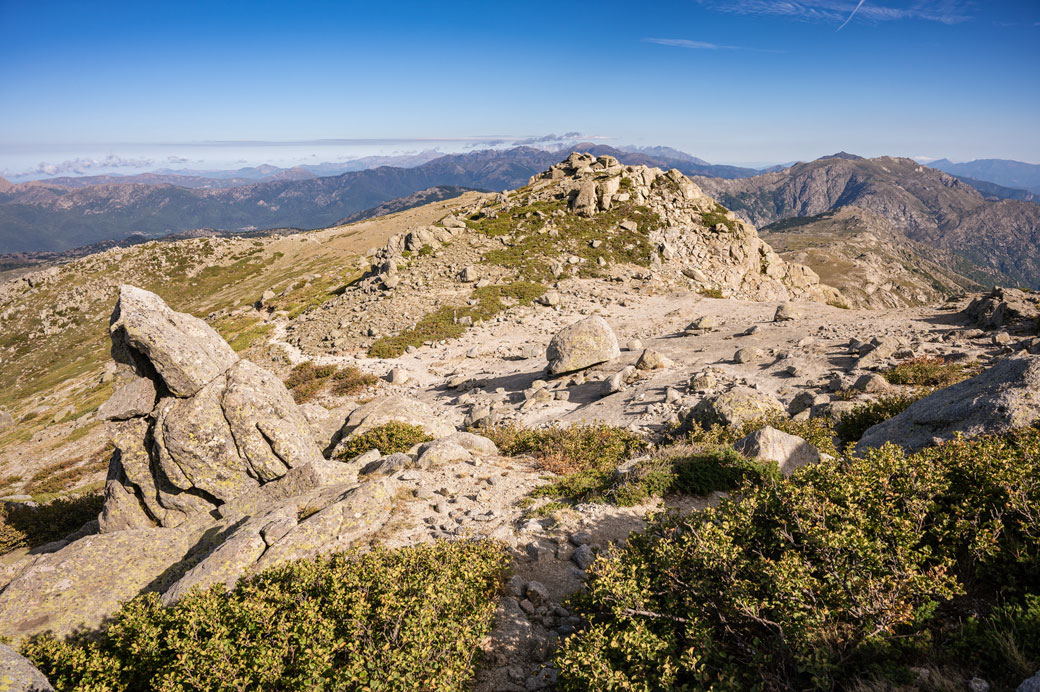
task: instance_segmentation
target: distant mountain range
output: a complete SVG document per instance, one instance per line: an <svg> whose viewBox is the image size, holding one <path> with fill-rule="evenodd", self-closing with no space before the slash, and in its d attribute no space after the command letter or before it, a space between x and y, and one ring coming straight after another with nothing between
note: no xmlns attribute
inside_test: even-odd
<svg viewBox="0 0 1040 692"><path fill-rule="evenodd" d="M227 231L243 231L288 227L303 229L329 226L356 213L434 186L450 186L489 190L511 189L525 184L529 177L567 156L570 150L551 152L526 146L505 150L490 150L442 156L413 167L380 167L318 178L304 168L284 169L265 167L241 170L223 179L160 172L127 177L111 176L31 182L14 185L0 178L0 253L64 250L136 234L152 238L199 228ZM689 175L744 177L759 173L753 169L697 163L697 158L672 159L639 152L627 152L601 145L578 145L581 150L616 156L625 163L678 169ZM247 181L249 175L269 176L261 181Z"/></svg>
<svg viewBox="0 0 1040 692"><path fill-rule="evenodd" d="M945 158L930 162L928 166L960 177L997 184L1004 187L1026 190L1040 195L1040 165L1004 159L980 159L964 163L955 163Z"/></svg>
<svg viewBox="0 0 1040 692"><path fill-rule="evenodd" d="M981 283L1000 283L1040 288L1040 205L1027 201L1011 200L989 201L978 190L953 176L905 158L881 157L872 159L827 157L808 163L800 163L786 170L738 180L699 177L696 181L708 193L761 228L785 219L814 216L846 207L857 207L888 223L908 239L956 258L958 266L946 266L951 271Z"/></svg>

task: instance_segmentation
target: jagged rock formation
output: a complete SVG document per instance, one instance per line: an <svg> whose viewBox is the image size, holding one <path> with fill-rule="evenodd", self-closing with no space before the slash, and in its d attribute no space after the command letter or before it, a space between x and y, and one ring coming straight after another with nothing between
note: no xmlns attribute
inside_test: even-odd
<svg viewBox="0 0 1040 692"><path fill-rule="evenodd" d="M113 435L116 452L110 466L100 524L102 532L154 526L178 526L193 514L210 511L285 474L293 467L326 465L306 420L279 378L247 361L242 361L215 331L199 318L172 311L156 294L124 284L111 321L112 355L132 381L117 390L106 417L124 420ZM152 408L147 406L150 391L164 394Z"/></svg>
<svg viewBox="0 0 1040 692"><path fill-rule="evenodd" d="M941 390L916 402L900 414L872 427L865 432L856 448L861 451L891 442L911 451L951 439L957 434L970 437L982 434L997 434L1029 426L1040 418L1040 356L1020 355L1000 361L977 376Z"/></svg>
<svg viewBox="0 0 1040 692"><path fill-rule="evenodd" d="M676 280L686 279L696 287L722 289L736 296L762 300L795 297L818 299L837 299L837 291L821 286L817 275L805 266L787 263L759 238L754 227L739 219L701 191L698 186L676 169L667 171L643 166L622 166L615 157L573 153L569 158L530 180L526 203L565 196L573 213L590 217L610 209L617 203L632 201L638 206L644 206L662 220L659 226L648 233L658 250L651 256L651 268Z"/></svg>
<svg viewBox="0 0 1040 692"><path fill-rule="evenodd" d="M980 327L987 329L995 329L1018 323L1040 328L1040 294L1026 292L1018 289L998 288L988 294L976 296L964 311L965 316Z"/></svg>

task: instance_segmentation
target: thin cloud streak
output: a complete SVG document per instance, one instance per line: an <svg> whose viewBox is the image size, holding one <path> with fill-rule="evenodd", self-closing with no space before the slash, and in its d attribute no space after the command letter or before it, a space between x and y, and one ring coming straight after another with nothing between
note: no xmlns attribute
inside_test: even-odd
<svg viewBox="0 0 1040 692"><path fill-rule="evenodd" d="M859 0L859 2L845 21L840 25L836 31L840 31L848 24L863 5L865 0Z"/></svg>
<svg viewBox="0 0 1040 692"><path fill-rule="evenodd" d="M690 49L714 50L746 51L778 54L786 51L729 45L724 45L701 41L684 39L660 38L646 38L642 41L649 43L666 46Z"/></svg>
<svg viewBox="0 0 1040 692"><path fill-rule="evenodd" d="M873 4L863 7L864 3L838 0L695 0L700 4L714 10L740 15L767 15L789 17L801 20L843 23L855 15L877 22L913 19L953 24L971 20L971 15L967 12L968 4L962 0L917 0L904 9Z"/></svg>

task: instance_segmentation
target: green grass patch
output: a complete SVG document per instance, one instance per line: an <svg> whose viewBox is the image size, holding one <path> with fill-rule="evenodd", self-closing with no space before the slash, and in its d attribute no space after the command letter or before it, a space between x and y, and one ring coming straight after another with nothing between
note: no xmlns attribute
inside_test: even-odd
<svg viewBox="0 0 1040 692"><path fill-rule="evenodd" d="M929 391L921 391L915 393L894 395L881 397L875 401L862 404L841 415L835 426L835 431L843 444L857 442L869 428L903 412L912 404L927 395Z"/></svg>
<svg viewBox="0 0 1040 692"><path fill-rule="evenodd" d="M27 641L21 650L59 690L104 690L112 692L194 690L387 690L421 690L459 692L472 688L479 644L492 628L496 598L507 570L508 556L496 543L442 542L390 550L380 547L292 562L244 579L229 593L221 586L192 592L173 606L163 606L158 594L146 594L126 603L108 627L62 640L46 634Z"/></svg>
<svg viewBox="0 0 1040 692"><path fill-rule="evenodd" d="M308 361L294 367L284 382L298 404L310 401L330 384L332 393L341 396L354 395L374 385L379 379L374 375L364 373L355 366L340 368L334 365L316 365Z"/></svg>
<svg viewBox="0 0 1040 692"><path fill-rule="evenodd" d="M712 229L719 225L723 226L730 232L736 232L737 228L737 222L727 216L728 210L720 204L716 202L714 208L707 212L702 213L702 222L707 228Z"/></svg>
<svg viewBox="0 0 1040 692"><path fill-rule="evenodd" d="M478 303L473 306L444 306L425 316L413 327L395 336L379 338L368 350L368 356L378 358L395 358L404 353L408 346L420 347L427 342L456 338L466 332L467 326L458 321L468 315L474 324L486 320L511 307L528 304L545 292L546 288L541 284L522 281L508 284L491 285L475 289L471 295Z"/></svg>

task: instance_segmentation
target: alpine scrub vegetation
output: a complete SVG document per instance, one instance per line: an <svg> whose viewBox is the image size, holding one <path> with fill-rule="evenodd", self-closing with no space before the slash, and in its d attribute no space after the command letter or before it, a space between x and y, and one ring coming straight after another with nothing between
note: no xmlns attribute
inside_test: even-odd
<svg viewBox="0 0 1040 692"><path fill-rule="evenodd" d="M219 587L193 592L169 608L153 593L129 601L105 630L64 641L46 635L29 640L21 649L60 691L83 690L180 692L190 690L267 690L390 691L419 689L446 692L469 690L476 662L474 656L478 644L491 628L497 592L504 576L506 560L501 548L490 542L442 542L392 550L377 548L367 553L356 551L289 563L240 582L231 593Z"/></svg>
<svg viewBox="0 0 1040 692"><path fill-rule="evenodd" d="M828 459L797 471L791 479L748 484L716 508L659 519L590 567L587 593L576 597L575 606L589 621L587 628L565 642L557 658L563 690L726 690L847 689L859 680L912 680L910 666L930 666L968 677L975 674L1011 687L1040 662L1040 581L1040 429L1032 428L1009 435L957 440L909 456L891 445L858 458ZM1010 651L1020 665L1008 666Z"/></svg>
<svg viewBox="0 0 1040 692"><path fill-rule="evenodd" d="M341 460L349 460L372 449L377 449L383 454L390 454L405 452L415 445L427 442L433 439L421 426L394 421L378 426L347 440L343 446L340 456Z"/></svg>

